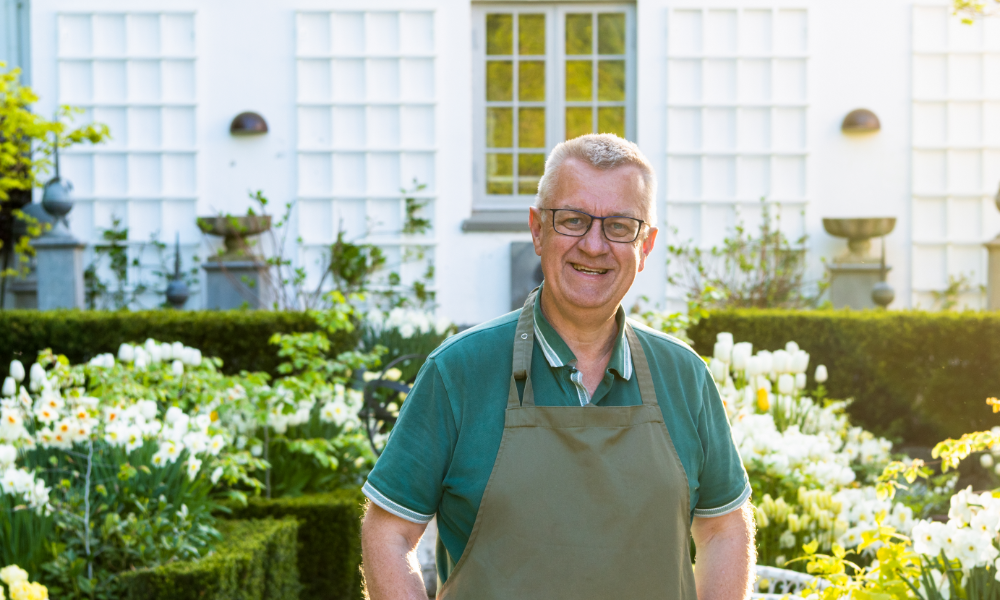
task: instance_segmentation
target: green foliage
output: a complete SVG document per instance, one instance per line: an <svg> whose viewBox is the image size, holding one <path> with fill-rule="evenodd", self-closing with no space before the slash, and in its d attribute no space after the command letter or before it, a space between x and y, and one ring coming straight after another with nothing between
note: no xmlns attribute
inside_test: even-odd
<svg viewBox="0 0 1000 600"><path fill-rule="evenodd" d="M735 226L734 234L724 239L721 246L705 250L690 242L668 246L668 283L682 287L690 301L701 301L706 308L811 308L816 306L825 287L821 281L815 294L807 293L806 271L805 234L794 242L788 239L780 227L780 212L771 218L771 205L762 200L762 216L758 236L749 233L741 222Z"/></svg>
<svg viewBox="0 0 1000 600"><path fill-rule="evenodd" d="M809 349L812 365L825 364L833 375L827 384L831 398L854 398L847 410L853 422L877 434L903 440L907 443L928 446L945 437L959 437L963 432L987 430L1000 423L1000 416L983 410L985 398L1000 395L1000 315L992 313L930 313L915 311L834 311L728 310L711 312L709 317L687 331L701 354L711 353L717 332L730 331L739 339L752 342L755 349L779 349L790 339Z"/></svg>
<svg viewBox="0 0 1000 600"><path fill-rule="evenodd" d="M54 119L50 121L31 109L39 97L28 87L20 84L20 69L6 70L6 63L0 62L0 251L7 244L20 259L15 268L10 267L10 254L0 268L0 308L3 308L3 295L7 277L27 275L29 262L25 259L35 254L30 242L44 231L38 221L22 212L19 207L26 201L30 201L30 190L42 184L43 176L50 172L51 160L56 147L65 148L85 142L100 143L109 137L108 129L105 125L91 124L71 129L66 123L83 110L59 105ZM26 230L16 238L11 228L15 220L21 221Z"/></svg>
<svg viewBox="0 0 1000 600"><path fill-rule="evenodd" d="M0 564L7 565L17 564L31 573L39 573L41 564L50 557L46 544L54 530L54 520L51 514L37 513L25 506L17 504L13 496L0 492Z"/></svg>
<svg viewBox="0 0 1000 600"><path fill-rule="evenodd" d="M0 373L6 375L6 368L14 357L30 363L38 353L47 348L64 355L73 363L83 362L103 352L117 353L120 344L140 342L148 338L175 341L200 349L205 355L222 358L222 372L259 371L274 374L281 359L269 343L270 338L277 333L316 331L319 327L315 316L306 313L257 311L151 311L129 312L75 311L2 311L0 315ZM337 353L357 345L357 333L344 330L329 337L331 345Z"/></svg>
<svg viewBox="0 0 1000 600"><path fill-rule="evenodd" d="M303 587L302 597L314 600L360 600L362 596L360 529L364 496L356 489L321 494L269 500L261 498L250 499L247 507L233 507L233 517L242 519L295 517L301 524L298 533L298 564Z"/></svg>
<svg viewBox="0 0 1000 600"><path fill-rule="evenodd" d="M299 555L296 539L299 524L293 519L221 522L218 527L226 539L212 555L196 561L179 561L155 568L132 571L122 574L120 583L122 600L189 600L195 598L202 600L298 600L300 588L297 561Z"/></svg>

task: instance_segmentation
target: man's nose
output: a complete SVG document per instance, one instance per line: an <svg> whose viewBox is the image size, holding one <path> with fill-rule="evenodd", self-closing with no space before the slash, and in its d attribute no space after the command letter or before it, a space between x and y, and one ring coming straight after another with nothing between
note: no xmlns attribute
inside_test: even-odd
<svg viewBox="0 0 1000 600"><path fill-rule="evenodd" d="M608 248L608 243L603 232L603 222L595 219L592 224L589 230L578 243L581 249L588 253L593 255L602 254L606 252Z"/></svg>

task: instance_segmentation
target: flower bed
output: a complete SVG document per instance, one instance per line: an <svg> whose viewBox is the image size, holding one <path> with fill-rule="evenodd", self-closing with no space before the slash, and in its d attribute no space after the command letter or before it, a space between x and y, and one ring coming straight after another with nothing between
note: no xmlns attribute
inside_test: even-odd
<svg viewBox="0 0 1000 600"><path fill-rule="evenodd" d="M854 423L880 435L902 439L907 445L931 446L945 437L956 437L969 430L985 430L1000 424L1000 416L981 410L982 398L997 395L1000 383L1000 314L988 312L928 313L913 311L825 311L735 310L711 312L708 317L686 331L702 354L710 353L718 333L728 331L760 348L777 349L793 338L809 350L814 360L840 375L827 384L832 397L856 400L846 409Z"/></svg>

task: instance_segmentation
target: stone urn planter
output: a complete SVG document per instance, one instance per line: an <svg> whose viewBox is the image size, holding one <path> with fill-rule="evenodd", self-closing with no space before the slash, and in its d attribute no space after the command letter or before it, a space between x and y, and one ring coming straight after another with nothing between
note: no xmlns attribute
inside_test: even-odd
<svg viewBox="0 0 1000 600"><path fill-rule="evenodd" d="M230 216L202 217L197 219L197 225L202 232L224 238L224 252L211 257L203 263L202 267L206 273L206 309L266 308L273 303L273 288L270 269L263 256L258 253L248 239L269 230L271 226L271 217L264 215L247 215L236 217Z"/></svg>
<svg viewBox="0 0 1000 600"><path fill-rule="evenodd" d="M198 227L203 233L223 237L225 250L223 254L210 258L217 261L241 261L252 260L260 257L253 250L248 238L258 235L269 230L271 226L271 215L246 215L244 216L227 216L199 217L197 221Z"/></svg>

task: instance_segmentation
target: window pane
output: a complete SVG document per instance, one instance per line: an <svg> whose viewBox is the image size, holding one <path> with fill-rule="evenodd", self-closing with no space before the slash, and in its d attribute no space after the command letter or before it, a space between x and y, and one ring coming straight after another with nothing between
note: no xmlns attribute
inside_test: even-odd
<svg viewBox="0 0 1000 600"><path fill-rule="evenodd" d="M486 99L489 101L511 101L513 93L513 63L510 61L487 61L486 78Z"/></svg>
<svg viewBox="0 0 1000 600"><path fill-rule="evenodd" d="M592 61L566 61L566 92L565 99L568 101L590 101L592 98Z"/></svg>
<svg viewBox="0 0 1000 600"><path fill-rule="evenodd" d="M566 110L566 139L570 139L593 132L592 125L592 109L589 107L568 107Z"/></svg>
<svg viewBox="0 0 1000 600"><path fill-rule="evenodd" d="M625 54L625 15L622 13L606 13L598 15L598 54L604 54L621 55Z"/></svg>
<svg viewBox="0 0 1000 600"><path fill-rule="evenodd" d="M519 89L518 98L522 101L545 101L545 61L521 61L518 66L519 70L519 78L518 83Z"/></svg>
<svg viewBox="0 0 1000 600"><path fill-rule="evenodd" d="M537 194L538 183L544 171L545 154L520 154L518 157L518 194Z"/></svg>
<svg viewBox="0 0 1000 600"><path fill-rule="evenodd" d="M513 146L513 110L510 108L491 107L487 109L487 147L496 148L509 148Z"/></svg>
<svg viewBox="0 0 1000 600"><path fill-rule="evenodd" d="M598 133L613 133L625 139L625 107L600 107L598 110Z"/></svg>
<svg viewBox="0 0 1000 600"><path fill-rule="evenodd" d="M598 61L598 100L603 101L625 101L625 61Z"/></svg>
<svg viewBox="0 0 1000 600"><path fill-rule="evenodd" d="M583 14L566 14L566 55L588 55L593 53L592 37L592 14L587 13Z"/></svg>
<svg viewBox="0 0 1000 600"><path fill-rule="evenodd" d="M545 14L520 14L518 24L519 54L524 55L545 55Z"/></svg>
<svg viewBox="0 0 1000 600"><path fill-rule="evenodd" d="M521 148L545 148L545 108L520 108L518 112L518 146Z"/></svg>
<svg viewBox="0 0 1000 600"><path fill-rule="evenodd" d="M513 54L513 16L510 14L487 14L486 19L486 53L489 55L509 55Z"/></svg>
<svg viewBox="0 0 1000 600"><path fill-rule="evenodd" d="M486 156L486 180L487 194L513 194L513 163L511 154L502 154L488 153Z"/></svg>

